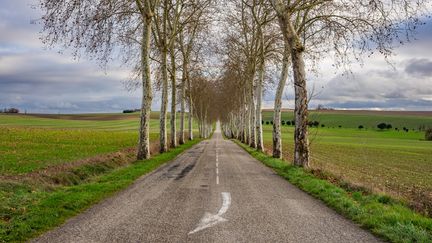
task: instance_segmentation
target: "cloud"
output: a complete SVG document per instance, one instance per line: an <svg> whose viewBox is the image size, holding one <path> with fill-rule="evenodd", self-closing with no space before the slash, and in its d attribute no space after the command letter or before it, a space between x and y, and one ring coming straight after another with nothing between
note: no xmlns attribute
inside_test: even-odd
<svg viewBox="0 0 432 243"><path fill-rule="evenodd" d="M423 59L412 59L408 61L408 65L406 66L405 71L410 74L417 75L424 77L431 77L432 75L432 62L431 60L426 58L421 58Z"/></svg>
<svg viewBox="0 0 432 243"><path fill-rule="evenodd" d="M76 61L66 52L62 56L54 50L46 50L38 38L42 26L30 24L31 20L40 18L40 11L31 8L32 5L37 4L38 0L0 0L0 107L16 107L29 112L58 113L101 112L112 112L130 108L137 108L140 104L140 92L127 92L121 83L129 77L129 68L110 68L106 74L101 70L97 63L83 59ZM401 109L432 110L432 58L432 49L429 45L432 41L432 19L426 25L419 28L418 40L414 40L398 49L392 59L396 69L392 69L379 55L365 59L363 67L352 66L353 75L345 75L335 74L331 61L324 59L320 66L320 75L310 76L308 84L310 91L315 84L317 96L311 101L311 107L322 104L337 108L388 109ZM264 108L273 107L275 84L266 86ZM288 84L283 99L284 107L293 107L293 86ZM160 105L158 92L156 92L152 109L158 110ZM271 76L277 83L279 70L269 70L276 74Z"/></svg>

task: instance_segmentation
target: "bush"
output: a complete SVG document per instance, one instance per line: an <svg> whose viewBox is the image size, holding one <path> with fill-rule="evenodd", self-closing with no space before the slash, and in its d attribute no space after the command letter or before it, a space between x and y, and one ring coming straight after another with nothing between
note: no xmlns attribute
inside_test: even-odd
<svg viewBox="0 0 432 243"><path fill-rule="evenodd" d="M286 125L290 126L291 125L291 121L287 121L286 124Z"/></svg>
<svg viewBox="0 0 432 243"><path fill-rule="evenodd" d="M313 126L318 127L320 123L319 121L314 121L313 124Z"/></svg>
<svg viewBox="0 0 432 243"><path fill-rule="evenodd" d="M268 121L266 121L266 125L269 125L271 123Z"/></svg>
<svg viewBox="0 0 432 243"><path fill-rule="evenodd" d="M360 125L359 124L358 129L363 129L365 127L362 125Z"/></svg>
<svg viewBox="0 0 432 243"><path fill-rule="evenodd" d="M427 130L426 128L425 135L425 139L428 141L432 141L432 128L428 128Z"/></svg>
<svg viewBox="0 0 432 243"><path fill-rule="evenodd" d="M261 122L263 126L265 123L265 121L263 120Z"/></svg>
<svg viewBox="0 0 432 243"><path fill-rule="evenodd" d="M123 110L124 115L125 114L130 113L140 112L142 110L138 109L126 109L128 110Z"/></svg>
<svg viewBox="0 0 432 243"><path fill-rule="evenodd" d="M285 121L283 119L281 122L281 125L285 125Z"/></svg>
<svg viewBox="0 0 432 243"><path fill-rule="evenodd" d="M385 123L381 123L377 125L378 128L382 130L387 128L387 124Z"/></svg>
<svg viewBox="0 0 432 243"><path fill-rule="evenodd" d="M270 124L273 125L273 121L274 120L270 121Z"/></svg>
<svg viewBox="0 0 432 243"><path fill-rule="evenodd" d="M388 129L392 129L392 125L391 124L387 124L386 128Z"/></svg>
<svg viewBox="0 0 432 243"><path fill-rule="evenodd" d="M323 124L320 126L323 128L326 126Z"/></svg>

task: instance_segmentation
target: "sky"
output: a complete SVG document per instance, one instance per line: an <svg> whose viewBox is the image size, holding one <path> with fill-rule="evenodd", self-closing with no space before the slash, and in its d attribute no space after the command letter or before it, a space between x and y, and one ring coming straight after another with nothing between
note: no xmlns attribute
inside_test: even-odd
<svg viewBox="0 0 432 243"><path fill-rule="evenodd" d="M15 107L30 113L75 113L98 112L120 112L124 109L136 108L140 106L140 90L127 91L123 83L130 77L128 67L120 67L114 63L104 70L95 62L82 57L77 61L67 52L61 54L55 49L46 48L39 39L41 26L30 22L40 17L40 13L31 7L35 0L0 0L0 108ZM330 59L323 59L319 66L318 73L308 77L310 90L313 86L316 93L309 106L313 108L319 104L336 109L410 110L432 110L432 20L418 30L417 39L396 50L395 55L390 60L393 65L389 65L382 56L376 55L364 59L364 65L352 65L351 74L347 74L333 68ZM284 98L284 107L293 108L293 86L288 84ZM268 86L264 101L264 107L271 108L274 102L274 86ZM158 110L160 96L156 92L152 109Z"/></svg>

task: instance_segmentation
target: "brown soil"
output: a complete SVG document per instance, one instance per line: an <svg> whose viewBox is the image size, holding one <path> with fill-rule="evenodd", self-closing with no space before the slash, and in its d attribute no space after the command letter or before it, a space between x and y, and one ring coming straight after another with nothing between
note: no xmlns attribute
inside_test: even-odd
<svg viewBox="0 0 432 243"><path fill-rule="evenodd" d="M73 120L80 120L97 121L101 121L122 120L138 119L140 114L136 113L133 113L135 114L88 114L70 115L66 115L44 114L28 114L27 116L42 118L54 119Z"/></svg>

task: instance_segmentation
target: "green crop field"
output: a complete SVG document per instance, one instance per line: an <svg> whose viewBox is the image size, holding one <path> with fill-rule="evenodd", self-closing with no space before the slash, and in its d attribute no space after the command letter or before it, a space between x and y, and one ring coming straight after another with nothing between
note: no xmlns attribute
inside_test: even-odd
<svg viewBox="0 0 432 243"><path fill-rule="evenodd" d="M376 129L377 124L382 122L391 124L393 128L397 128L401 129L405 127L411 130L416 130L422 126L432 126L432 112L410 112L388 111L349 111L327 110L325 111L311 111L310 113L309 120L314 121L319 121L321 126L337 128L340 126L343 128L357 128L361 125L368 129ZM294 115L293 111L284 111L282 114L282 120L293 120ZM263 121L272 121L273 111L263 111Z"/></svg>
<svg viewBox="0 0 432 243"><path fill-rule="evenodd" d="M0 114L0 242L15 241L21 241L59 224L69 217L81 212L85 208L133 182L138 177L154 169L173 158L182 151L200 140L196 140L162 155L157 156L159 145L159 113L153 111L151 118L150 136L152 153L155 157L148 161L135 161L135 149L138 139L139 114L91 114L69 115L12 115ZM106 182L105 178L112 178ZM169 122L167 126L169 132Z"/></svg>
<svg viewBox="0 0 432 243"><path fill-rule="evenodd" d="M416 129L424 125L432 127L432 115L399 113L395 115L382 115L378 112L372 112L368 114L356 114L352 112L338 112L320 113L312 112L311 119L326 125L325 127L311 128L310 133L312 168L321 171L329 177L339 179L353 186L358 186L374 192L384 193L405 201L419 210L430 214L432 210L432 142L424 140L424 132ZM294 145L293 138L293 126L284 125L282 130L283 134L283 149L284 159L292 161ZM272 140L272 125L264 125L264 139L267 152L271 152ZM375 127L380 122L390 123L395 127L406 127L412 130L408 132L391 129L381 131ZM270 121L273 113L266 111L264 115L264 121ZM283 119L287 120L292 118L291 112L283 112ZM360 124L366 127L366 129L357 129Z"/></svg>
<svg viewBox="0 0 432 243"><path fill-rule="evenodd" d="M0 117L0 175L20 174L32 172L56 165L101 154L118 151L130 147L136 146L138 139L138 134L139 118L137 114L102 114L80 115L2 115ZM159 137L159 113L153 113L151 123L151 142L156 145ZM169 130L169 122L167 126Z"/></svg>

